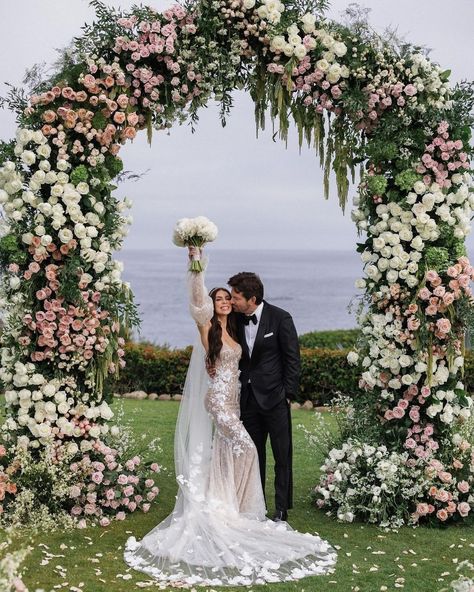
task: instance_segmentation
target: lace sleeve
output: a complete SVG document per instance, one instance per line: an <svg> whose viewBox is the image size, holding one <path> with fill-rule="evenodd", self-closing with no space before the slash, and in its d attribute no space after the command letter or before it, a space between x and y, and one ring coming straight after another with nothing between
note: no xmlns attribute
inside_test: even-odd
<svg viewBox="0 0 474 592"><path fill-rule="evenodd" d="M189 307L190 313L192 317L199 326L206 325L212 318L214 310L213 302L211 298L208 294L204 282L204 273L189 272L188 277L189 299L190 297Z"/></svg>

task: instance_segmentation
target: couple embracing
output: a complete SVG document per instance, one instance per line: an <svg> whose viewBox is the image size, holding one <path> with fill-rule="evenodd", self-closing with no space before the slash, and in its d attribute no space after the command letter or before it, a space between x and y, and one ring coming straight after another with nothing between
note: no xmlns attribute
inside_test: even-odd
<svg viewBox="0 0 474 592"><path fill-rule="evenodd" d="M311 575L328 573L336 562L336 552L317 536L296 532L286 523L288 510L292 507L291 424L289 400L297 394L300 367L298 338L291 316L287 312L264 301L264 288L257 274L245 272L232 276L228 282L231 289L215 288L208 294L204 284L204 271L188 274L190 311L199 331L199 337L193 349L181 403L175 435L175 467L179 487L174 511L139 542L132 537L126 542L125 559L129 565L161 581L205 585L246 585L295 580ZM275 463L275 512L272 520L267 519L264 493L267 441L269 435ZM189 247L190 258L196 260L202 256L199 248Z"/></svg>

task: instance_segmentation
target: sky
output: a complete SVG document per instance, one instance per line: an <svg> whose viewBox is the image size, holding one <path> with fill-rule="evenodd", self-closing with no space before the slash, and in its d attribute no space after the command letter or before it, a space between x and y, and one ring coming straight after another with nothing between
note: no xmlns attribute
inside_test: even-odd
<svg viewBox="0 0 474 592"><path fill-rule="evenodd" d="M272 140L271 125L256 138L252 101L245 93L239 92L235 94L235 105L225 128L221 128L216 105L211 105L202 111L197 131L193 134L187 126L177 126L168 133L155 132L151 147L147 144L145 131L120 151L127 170L146 174L137 182L122 183L117 193L133 200L132 214L134 221L124 246L127 250L171 247L171 234L177 218L203 215L210 217L219 226L219 238L215 246L221 248L260 249L353 250L357 239L355 227L350 218L352 188L345 214L340 210L334 186L328 201L323 198L322 173L313 150L303 148L300 155L294 130L290 135L287 148L282 142ZM0 94L6 94L5 82L20 85L25 70L38 62L52 63L56 55L54 49L64 47L80 30L81 24L92 21L94 15L86 0L0 0L0 55L9 57L0 61ZM366 0L359 5L371 9L370 21L375 29L381 32L389 25L408 41L431 48L431 59L452 70L451 82L474 78L472 23L474 19L474 0L461 0ZM0 134L4 140L15 134L14 115L0 110ZM349 2L345 0L333 0L328 16L338 21ZM148 4L160 11L170 4L164 0L149 0ZM115 2L109 0L107 4L127 8L136 2L126 0ZM468 238L468 250L474 250L474 235Z"/></svg>

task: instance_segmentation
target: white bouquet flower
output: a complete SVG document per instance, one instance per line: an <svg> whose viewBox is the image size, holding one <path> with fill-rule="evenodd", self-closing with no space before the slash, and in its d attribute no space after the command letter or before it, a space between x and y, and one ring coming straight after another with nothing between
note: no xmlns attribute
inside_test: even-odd
<svg viewBox="0 0 474 592"><path fill-rule="evenodd" d="M207 243L212 242L217 238L218 232L217 226L207 218L203 216L192 218L185 218L178 220L173 233L173 241L175 245L182 247L187 247L192 246L201 248ZM204 271L200 259L193 259L190 266L190 271L197 272Z"/></svg>

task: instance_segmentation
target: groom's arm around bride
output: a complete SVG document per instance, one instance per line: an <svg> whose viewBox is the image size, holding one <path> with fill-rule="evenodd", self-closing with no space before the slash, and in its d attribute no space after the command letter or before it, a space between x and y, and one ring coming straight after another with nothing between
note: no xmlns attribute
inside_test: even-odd
<svg viewBox="0 0 474 592"><path fill-rule="evenodd" d="M277 518L286 519L288 509L292 508L292 456L290 408L287 399L295 399L299 389L300 359L298 338L291 315L286 311L263 300L263 286L259 277L254 273L243 272L231 277L228 283L232 288L232 301L235 312L241 313L238 320L239 340L243 351L240 365L242 390L241 395L241 418L248 432L254 441L258 451L262 484L265 484L265 453L267 437L269 436L275 461L275 509Z"/></svg>

